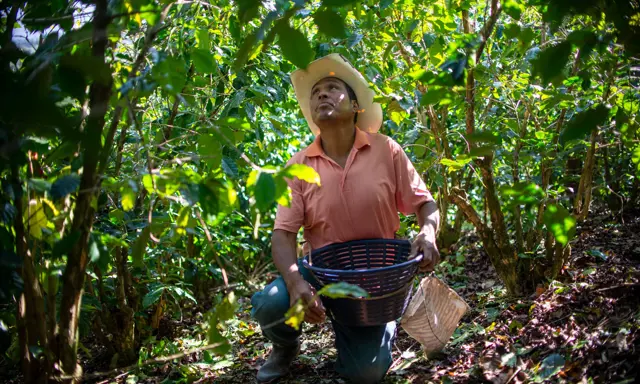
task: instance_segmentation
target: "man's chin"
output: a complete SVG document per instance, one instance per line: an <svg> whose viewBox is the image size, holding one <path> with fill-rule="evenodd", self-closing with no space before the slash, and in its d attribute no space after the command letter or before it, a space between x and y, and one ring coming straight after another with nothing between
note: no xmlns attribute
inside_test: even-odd
<svg viewBox="0 0 640 384"><path fill-rule="evenodd" d="M316 115L314 119L314 122L324 122L336 120L337 115L332 111L328 112L322 112Z"/></svg>

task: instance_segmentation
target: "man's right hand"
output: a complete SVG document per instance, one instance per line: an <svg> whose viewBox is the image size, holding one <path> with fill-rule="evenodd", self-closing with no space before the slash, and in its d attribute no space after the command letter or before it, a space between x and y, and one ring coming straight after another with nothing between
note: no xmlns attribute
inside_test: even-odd
<svg viewBox="0 0 640 384"><path fill-rule="evenodd" d="M290 306L293 306L301 298L306 309L305 314L305 321L306 321L312 324L318 324L324 322L326 318L325 309L321 302L320 297L316 294L316 290L306 281L301 276L294 280L291 284L287 284L287 288L290 296Z"/></svg>

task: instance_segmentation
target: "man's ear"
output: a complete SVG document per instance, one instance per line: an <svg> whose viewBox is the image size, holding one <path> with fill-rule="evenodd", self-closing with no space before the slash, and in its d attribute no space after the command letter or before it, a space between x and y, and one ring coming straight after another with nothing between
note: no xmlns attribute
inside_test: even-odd
<svg viewBox="0 0 640 384"><path fill-rule="evenodd" d="M356 113L360 111L360 109L357 101L356 100L352 100L351 102L352 104L352 108L354 113Z"/></svg>

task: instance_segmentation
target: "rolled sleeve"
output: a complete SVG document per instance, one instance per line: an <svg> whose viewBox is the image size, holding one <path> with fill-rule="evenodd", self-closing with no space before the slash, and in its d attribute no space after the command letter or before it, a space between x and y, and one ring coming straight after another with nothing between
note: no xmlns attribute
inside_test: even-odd
<svg viewBox="0 0 640 384"><path fill-rule="evenodd" d="M274 226L274 230L279 229L294 233L298 233L304 222L304 204L302 196L301 183L299 179L296 178L292 179L285 179L291 190L291 199L290 206L288 207L278 204Z"/></svg>
<svg viewBox="0 0 640 384"><path fill-rule="evenodd" d="M404 214L411 214L416 213L419 207L426 202L434 201L432 194L428 190L424 182L408 157L400 145L391 139L391 142L396 179L396 192L395 197L398 211Z"/></svg>

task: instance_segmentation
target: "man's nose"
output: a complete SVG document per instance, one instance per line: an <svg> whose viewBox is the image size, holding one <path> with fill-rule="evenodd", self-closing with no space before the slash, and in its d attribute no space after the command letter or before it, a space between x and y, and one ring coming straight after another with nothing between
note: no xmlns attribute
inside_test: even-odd
<svg viewBox="0 0 640 384"><path fill-rule="evenodd" d="M322 90L318 92L318 99L320 100L327 99L329 97L327 92L323 90Z"/></svg>

